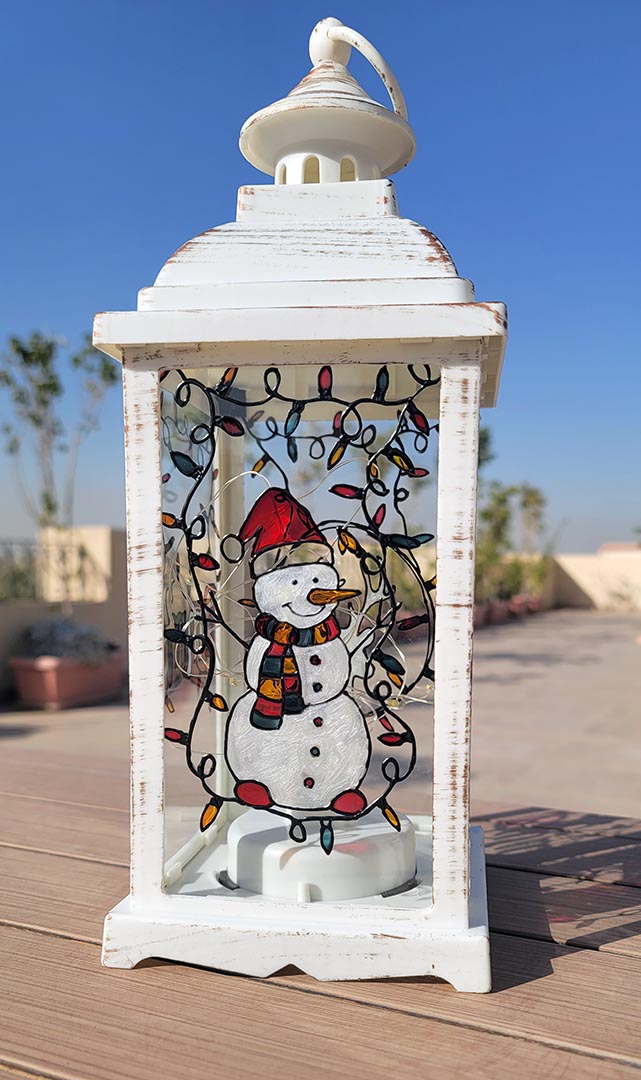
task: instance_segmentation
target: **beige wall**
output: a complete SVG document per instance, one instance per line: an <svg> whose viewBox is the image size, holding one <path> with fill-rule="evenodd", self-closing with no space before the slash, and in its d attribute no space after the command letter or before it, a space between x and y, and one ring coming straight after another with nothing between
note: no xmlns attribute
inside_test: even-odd
<svg viewBox="0 0 641 1080"><path fill-rule="evenodd" d="M95 585L90 581L88 593L92 600L73 602L72 615L79 622L90 624L100 629L106 637L126 650L127 642L126 536L124 530L113 530L106 527L93 527L89 530L73 530L84 533L83 544L91 543L93 551L97 552L104 573L97 575ZM6 695L12 687L12 679L8 664L9 657L16 654L23 634L32 623L40 619L60 614L60 603L50 601L61 598L55 581L50 572L38 584L47 599L7 601L0 603L0 695ZM108 589L103 585L108 581Z"/></svg>
<svg viewBox="0 0 641 1080"><path fill-rule="evenodd" d="M543 607L575 607L610 610L641 610L641 549L628 551L605 551L593 554L558 554L551 559L550 572L543 594ZM111 530L104 526L75 531L82 534L82 543L87 546L104 572L96 575L95 590L89 593L92 600L73 602L73 616L79 621L95 625L110 639L126 650L127 639L126 538L124 530ZM60 612L60 605L42 600L21 600L0 603L0 695L7 693L12 684L7 660L18 648L22 634L35 620ZM56 582L49 576L44 583L49 591L44 593L49 599L58 597ZM429 559L423 568L425 573L433 573L433 563ZM105 580L109 584L105 596L104 587Z"/></svg>
<svg viewBox="0 0 641 1080"><path fill-rule="evenodd" d="M607 610L641 611L641 549L618 552L606 551L594 554L559 554L553 558L552 581L553 606L592 608Z"/></svg>
<svg viewBox="0 0 641 1080"><path fill-rule="evenodd" d="M113 542L118 533L106 526L86 526L67 529L49 527L41 529L38 540L39 554L38 563L37 593L40 598L48 602L77 601L105 602L109 599L114 561Z"/></svg>

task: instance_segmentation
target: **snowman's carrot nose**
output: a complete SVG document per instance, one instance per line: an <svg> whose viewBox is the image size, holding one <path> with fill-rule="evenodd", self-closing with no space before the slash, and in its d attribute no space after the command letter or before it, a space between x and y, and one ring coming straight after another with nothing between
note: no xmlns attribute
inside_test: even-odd
<svg viewBox="0 0 641 1080"><path fill-rule="evenodd" d="M342 600L352 598L359 595L359 590L347 589L322 589L312 589L309 593L307 598L309 602L321 606L328 604L336 603Z"/></svg>

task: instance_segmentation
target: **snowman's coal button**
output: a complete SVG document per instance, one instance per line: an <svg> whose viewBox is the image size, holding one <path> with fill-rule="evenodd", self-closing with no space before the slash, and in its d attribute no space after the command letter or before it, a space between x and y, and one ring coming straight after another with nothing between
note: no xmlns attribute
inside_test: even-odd
<svg viewBox="0 0 641 1080"><path fill-rule="evenodd" d="M322 662L321 658L316 654L313 654L310 658L310 663L315 666L319 666Z"/></svg>
<svg viewBox="0 0 641 1080"><path fill-rule="evenodd" d="M310 754L314 757L318 757L320 754L320 749L316 746L312 746L310 749Z"/></svg>
<svg viewBox="0 0 641 1080"><path fill-rule="evenodd" d="M313 719L313 724L317 727L322 727L323 725L323 718L318 716Z"/></svg>
<svg viewBox="0 0 641 1080"><path fill-rule="evenodd" d="M313 778L307 776L304 780L304 786L307 788L313 788L315 782L314 782Z"/></svg>
<svg viewBox="0 0 641 1080"><path fill-rule="evenodd" d="M312 685L312 688L315 693L319 693L323 688L322 683L318 682L314 682Z"/></svg>

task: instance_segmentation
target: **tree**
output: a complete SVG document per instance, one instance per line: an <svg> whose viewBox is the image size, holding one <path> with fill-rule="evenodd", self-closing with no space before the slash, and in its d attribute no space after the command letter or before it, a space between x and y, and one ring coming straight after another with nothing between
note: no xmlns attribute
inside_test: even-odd
<svg viewBox="0 0 641 1080"><path fill-rule="evenodd" d="M68 429L58 410L66 390L59 369L59 340L36 331L25 340L13 335L9 340L7 353L0 361L0 386L8 391L15 419L3 425L7 452L15 459L18 481L28 512L38 526L70 527L73 521L75 485L79 450L84 440L98 428L98 417L105 394L117 380L117 369L113 361L92 347L90 337L86 335L82 347L70 357L71 366L83 375L83 395L77 422ZM32 468L36 478L35 485L30 485L26 458L30 447L32 451ZM66 455L66 467L61 469L61 458Z"/></svg>
<svg viewBox="0 0 641 1080"><path fill-rule="evenodd" d="M505 485L494 480L489 486L479 509L476 552L476 585L477 599L482 601L495 599L500 596L503 590L503 577L507 555L510 549L514 499L518 489L512 485Z"/></svg>
<svg viewBox="0 0 641 1080"><path fill-rule="evenodd" d="M480 470L494 459L495 455L493 451L491 430L485 426L481 426L479 432L478 461L478 469Z"/></svg>
<svg viewBox="0 0 641 1080"><path fill-rule="evenodd" d="M521 539L523 551L531 555L536 550L544 527L544 514L546 503L545 497L540 489L524 482L518 489L518 498L521 523Z"/></svg>
<svg viewBox="0 0 641 1080"><path fill-rule="evenodd" d="M547 570L548 559L540 550L544 525L545 497L540 489L528 483L506 485L496 481L481 481L476 550L476 594L479 601L507 598L523 591L530 595L540 592ZM479 473L494 457L490 428L482 427L480 432L478 461ZM514 553L515 537L520 549L520 556Z"/></svg>

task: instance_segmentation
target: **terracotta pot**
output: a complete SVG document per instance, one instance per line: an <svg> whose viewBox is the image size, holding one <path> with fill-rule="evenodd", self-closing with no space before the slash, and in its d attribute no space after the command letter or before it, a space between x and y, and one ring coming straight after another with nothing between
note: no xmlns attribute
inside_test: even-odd
<svg viewBox="0 0 641 1080"><path fill-rule="evenodd" d="M35 658L13 657L10 662L16 681L19 698L28 707L55 710L94 704L113 699L119 695L122 685L124 673L123 657L119 650L107 655L103 661L97 664L82 663L73 659L45 656Z"/></svg>
<svg viewBox="0 0 641 1080"><path fill-rule="evenodd" d="M509 605L508 601L497 601L492 602L489 606L487 622L491 625L495 625L507 621L509 614Z"/></svg>
<svg viewBox="0 0 641 1080"><path fill-rule="evenodd" d="M474 628L479 628L486 625L487 621L489 604L483 603L475 603L473 612Z"/></svg>
<svg viewBox="0 0 641 1080"><path fill-rule="evenodd" d="M541 611L541 598L532 596L527 599L527 609L529 613L537 613Z"/></svg>
<svg viewBox="0 0 641 1080"><path fill-rule="evenodd" d="M516 616L521 616L527 614L529 610L528 603L528 598L520 594L511 598L508 602L509 613Z"/></svg>

